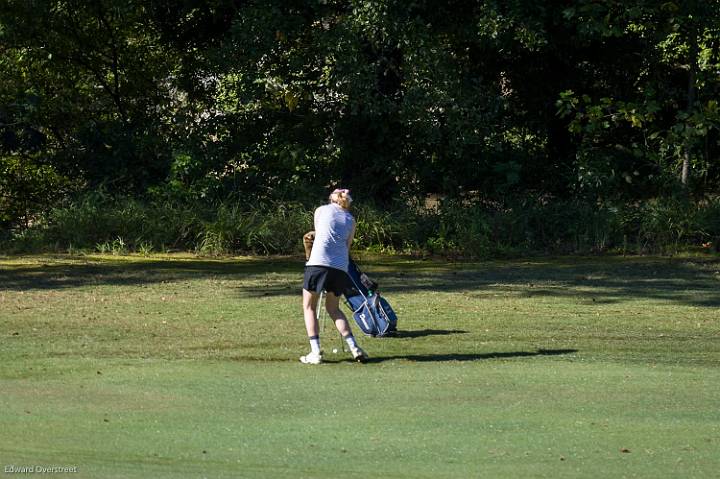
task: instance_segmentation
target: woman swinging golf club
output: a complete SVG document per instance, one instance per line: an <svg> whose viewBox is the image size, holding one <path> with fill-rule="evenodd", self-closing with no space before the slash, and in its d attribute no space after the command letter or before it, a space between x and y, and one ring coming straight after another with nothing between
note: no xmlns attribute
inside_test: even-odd
<svg viewBox="0 0 720 479"><path fill-rule="evenodd" d="M311 353L300 357L301 362L307 364L320 364L322 360L317 315L318 301L321 292L326 291L325 306L328 314L333 320L337 329L348 345L354 359L362 363L367 357L364 351L357 345L346 317L339 307L339 300L350 282L347 274L349 259L349 252L355 231L355 219L349 211L352 200L348 189L336 189L331 194L329 204L316 208L314 215L315 237L309 259L305 265L303 291L303 308L305 324L311 347Z"/></svg>

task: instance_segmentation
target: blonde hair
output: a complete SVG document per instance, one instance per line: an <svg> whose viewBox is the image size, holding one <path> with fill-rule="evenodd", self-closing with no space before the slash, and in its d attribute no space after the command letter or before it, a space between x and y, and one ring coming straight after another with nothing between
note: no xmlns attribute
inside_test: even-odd
<svg viewBox="0 0 720 479"><path fill-rule="evenodd" d="M349 209L350 206L353 200L350 194L350 190L346 189L336 189L330 194L329 199L331 203L336 203L344 209Z"/></svg>

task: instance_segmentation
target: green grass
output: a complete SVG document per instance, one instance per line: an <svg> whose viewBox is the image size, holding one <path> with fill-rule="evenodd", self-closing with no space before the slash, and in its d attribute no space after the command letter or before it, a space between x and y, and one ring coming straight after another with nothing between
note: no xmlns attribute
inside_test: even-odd
<svg viewBox="0 0 720 479"><path fill-rule="evenodd" d="M296 362L307 348L300 308L301 259L238 258L211 260L179 255L153 256L0 256L0 466L78 466L76 477L290 477L294 478L641 477L715 477L720 467L720 263L718 257L651 258L592 257L456 264L385 257L361 257L361 264L378 279L399 315L401 334L395 338L358 338L373 360L362 366L330 351L339 345L336 335L326 334L322 340L328 363L313 368Z"/></svg>

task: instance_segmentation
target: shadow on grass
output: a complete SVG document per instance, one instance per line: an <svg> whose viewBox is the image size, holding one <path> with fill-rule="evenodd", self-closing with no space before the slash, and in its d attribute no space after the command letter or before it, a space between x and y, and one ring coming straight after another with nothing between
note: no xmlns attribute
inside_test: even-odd
<svg viewBox="0 0 720 479"><path fill-rule="evenodd" d="M540 349L534 352L523 351L513 352L501 352L470 354L466 353L450 354L430 354L408 355L401 355L374 357L369 358L366 363L370 364L396 360L403 360L417 362L427 362L474 361L494 359L505 359L523 357L546 356L555 356L573 354L579 351L575 349L564 349L552 350Z"/></svg>
<svg viewBox="0 0 720 479"><path fill-rule="evenodd" d="M588 305L607 305L635 299L660 300L695 306L714 308L720 307L720 257L681 258L627 257L607 257L583 258L569 257L477 263L453 264L437 261L412 261L401 258L374 258L363 261L363 268L381 283L382 291L392 301L395 294L434 292L458 293L472 297L502 296L513 297L573 297ZM126 286L204 280L232 281L226 287L239 297L298 297L301 291L303 263L302 258L251 258L215 260L190 258L174 259L107 259L45 256L34 259L35 264L0 264L0 290L19 291L32 289L55 290L76 287L111 285Z"/></svg>
<svg viewBox="0 0 720 479"><path fill-rule="evenodd" d="M633 257L607 256L587 258L565 257L531 261L516 261L457 264L418 261L413 263L385 261L373 266L363 266L381 285L381 291L392 303L394 294L423 293L459 293L472 298L499 296L522 298L544 297L557 298L572 298L589 306L610 305L632 300L659 300L700 307L720 308L720 257L684 258ZM260 290L242 285L234 289L242 296L273 296L297 294L294 289L277 287Z"/></svg>
<svg viewBox="0 0 720 479"><path fill-rule="evenodd" d="M196 280L223 280L265 277L270 273L288 275L297 274L299 278L297 282L298 288L292 291L292 295L300 294L302 286L302 274L303 262L299 260L273 258L209 260L205 259L169 259L165 260L141 259L86 259L76 257L48 256L47 261L27 266L3 265L0 260L0 289L19 291L33 289L44 290L103 285L128 286ZM263 288L247 288L248 295L265 296L285 295L289 294L286 287L269 285Z"/></svg>
<svg viewBox="0 0 720 479"><path fill-rule="evenodd" d="M390 339L394 339L415 338L429 336L442 335L465 334L469 331L461 330L450 330L428 329L423 329L421 330L403 330L397 331L387 335L385 338Z"/></svg>

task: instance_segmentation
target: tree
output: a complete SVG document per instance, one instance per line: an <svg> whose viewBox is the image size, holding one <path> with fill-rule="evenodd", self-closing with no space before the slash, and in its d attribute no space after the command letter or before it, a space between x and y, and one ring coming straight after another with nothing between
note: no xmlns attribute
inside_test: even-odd
<svg viewBox="0 0 720 479"><path fill-rule="evenodd" d="M623 65L627 74L626 88L617 82L606 83L594 91L581 92L567 91L559 103L560 113L574 116L571 126L572 131L581 136L581 156L608 149L622 152L631 159L625 166L611 161L604 173L595 172L595 181L603 176L614 175L637 188L636 182L675 174L682 184L688 186L693 169L706 180L717 180L718 171L713 165L713 159L718 153L718 121L717 100L720 84L718 80L718 43L720 39L720 3L716 1L675 3L635 2L631 5L620 2L599 3L584 1L565 11L566 18L577 21L580 38L587 42L635 44L630 51L635 61L628 59ZM584 165L580 176L593 174L593 166Z"/></svg>

